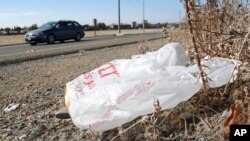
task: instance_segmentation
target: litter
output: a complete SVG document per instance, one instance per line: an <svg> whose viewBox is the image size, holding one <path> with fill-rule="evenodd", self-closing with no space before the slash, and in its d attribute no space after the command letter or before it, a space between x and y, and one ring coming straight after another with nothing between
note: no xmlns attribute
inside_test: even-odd
<svg viewBox="0 0 250 141"><path fill-rule="evenodd" d="M152 105L154 98L158 98L161 104L162 110L172 108L181 102L187 100L200 90L202 86L202 82L198 76L199 72L197 65L186 67L189 60L185 54L185 50L180 43L171 43L164 46L156 52L149 52L143 55L138 55L132 56L132 59L124 59L114 60L97 68L90 72L83 74L71 81L67 83L66 88L65 103L74 124L81 129L86 129L90 128L93 131L105 131L119 126L130 121L131 121L139 116L152 113ZM213 88L222 86L233 80L230 80L237 61L218 57L215 57L208 60L203 60L202 64L207 65L209 69L204 69L208 76L213 81L209 81L209 86Z"/></svg>
<svg viewBox="0 0 250 141"><path fill-rule="evenodd" d="M16 103L18 104L13 103L9 105L4 109L5 112L9 112L14 110L18 108L20 105L21 104Z"/></svg>

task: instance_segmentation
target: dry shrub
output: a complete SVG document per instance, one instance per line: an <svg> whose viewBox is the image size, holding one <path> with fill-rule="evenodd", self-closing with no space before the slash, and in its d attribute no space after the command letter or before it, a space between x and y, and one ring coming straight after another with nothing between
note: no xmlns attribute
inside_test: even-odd
<svg viewBox="0 0 250 141"><path fill-rule="evenodd" d="M250 78L250 46L249 35L250 13L247 0L244 4L241 0L208 0L204 2L197 0L183 0L184 7L186 10L186 16L177 32L172 32L170 37L171 41L180 42L185 46L192 64L197 63L199 67L200 73L204 86L199 92L188 101L181 103L173 109L155 112L151 115L147 115L139 118L116 129L108 131L103 134L104 139L109 140L146 140L150 141L167 140L222 140L227 139L228 127L230 123L239 124L244 124L249 123L248 114L249 105L250 98L249 94ZM212 89L208 87L209 79L203 71L205 67L200 62L205 56L214 57L214 56L240 60L241 62L235 69L238 74L237 81L231 84L218 88ZM160 108L160 103L152 103L154 111L156 107ZM138 47L138 49L145 53L143 49ZM228 113L225 109L231 110Z"/></svg>
<svg viewBox="0 0 250 141"><path fill-rule="evenodd" d="M187 52L193 63L197 63L200 71L200 75L203 79L204 89L199 92L199 93L189 100L192 105L196 115L201 117L216 116L207 114L209 108L220 112L224 109L229 108L230 112L225 116L224 133L221 129L217 136L220 137L225 133L225 139L228 135L228 127L231 123L238 124L246 124L248 121L249 109L248 104L249 100L247 92L242 89L249 89L249 81L250 67L249 63L250 55L249 37L250 29L249 31L250 12L248 7L248 1L244 1L244 3L240 0L208 0L202 4L199 0L184 0L183 2L187 14L180 29L182 33L184 33L191 38L184 38L179 34L175 35L170 39L180 42L186 46ZM222 57L232 59L236 59L241 61L235 69L238 76L236 82L228 84L224 87L213 89L208 88L207 82L208 84L209 79L203 71L206 66L202 66L199 62L206 56L213 57ZM220 125L215 128L209 129L215 132L214 129L221 128L223 124L218 124L219 120L215 124ZM242 98L235 98L235 93L242 96L239 96ZM206 137L209 139L215 139L214 135L213 137ZM204 132L204 137L206 136Z"/></svg>

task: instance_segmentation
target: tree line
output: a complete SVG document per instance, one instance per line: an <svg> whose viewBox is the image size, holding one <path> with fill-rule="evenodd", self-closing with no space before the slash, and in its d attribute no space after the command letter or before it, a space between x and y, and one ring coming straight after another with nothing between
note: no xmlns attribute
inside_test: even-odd
<svg viewBox="0 0 250 141"><path fill-rule="evenodd" d="M4 28L0 27L0 35L9 35L20 34L24 34L32 30L34 30L38 28L38 25L36 24L32 24L31 26L27 26L21 27L20 26L8 27ZM90 25L87 24L83 25L83 26L86 31L99 30L106 30L111 28L104 23L99 23L95 26L97 27Z"/></svg>
<svg viewBox="0 0 250 141"><path fill-rule="evenodd" d="M32 24L32 25L28 27L28 26L23 27L15 26L11 28L10 27L2 28L1 26L0 31L1 33L0 34L4 35L19 34L24 34L28 32L29 31L34 30L38 28L37 24Z"/></svg>
<svg viewBox="0 0 250 141"><path fill-rule="evenodd" d="M8 27L4 28L0 28L0 35L9 35L24 34L32 30L34 30L38 28L38 25L36 24L32 24L31 26L27 26L23 27L15 26L12 28ZM109 30L118 29L118 25L116 24L112 24L107 26L104 22L100 22L95 25L96 26L87 24L83 25L85 31L104 30ZM159 28L171 26L177 27L178 25L179 24L173 23L174 24L164 23L155 23L157 24L146 23L145 26L145 28ZM136 24L136 27L135 25L125 24L121 24L120 28L123 29L138 29L142 28L142 24Z"/></svg>

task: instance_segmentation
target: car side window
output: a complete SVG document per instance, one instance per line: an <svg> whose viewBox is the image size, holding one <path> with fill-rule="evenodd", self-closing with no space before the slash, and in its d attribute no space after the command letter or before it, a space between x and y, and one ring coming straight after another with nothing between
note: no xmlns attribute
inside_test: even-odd
<svg viewBox="0 0 250 141"><path fill-rule="evenodd" d="M63 22L61 22L57 24L56 27L57 28L65 28L66 26L67 25Z"/></svg>
<svg viewBox="0 0 250 141"><path fill-rule="evenodd" d="M79 25L79 24L75 22L74 23L74 24L77 28Z"/></svg>
<svg viewBox="0 0 250 141"><path fill-rule="evenodd" d="M74 26L72 22L68 22L70 23L67 23L67 27L72 28L70 27L74 27Z"/></svg>

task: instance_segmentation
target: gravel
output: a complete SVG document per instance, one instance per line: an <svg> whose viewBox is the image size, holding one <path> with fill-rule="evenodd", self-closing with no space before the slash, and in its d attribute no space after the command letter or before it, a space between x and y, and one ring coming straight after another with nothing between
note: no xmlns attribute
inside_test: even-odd
<svg viewBox="0 0 250 141"><path fill-rule="evenodd" d="M0 108L2 109L0 113L0 140L56 140L64 138L68 140L79 140L84 139L84 131L82 131L75 126L70 119L66 120L62 120L55 117L55 112L64 106L64 96L65 84L81 74L92 70L101 65L114 59L129 58L133 55L139 54L138 48L139 43L133 44L90 51L81 51L75 54L65 55L42 59L38 60L3 66L0 67ZM159 40L149 41L141 44L142 46L149 47L150 50L156 50L169 41L165 39L161 39ZM5 112L4 109L12 103L20 103L20 107L10 112Z"/></svg>

